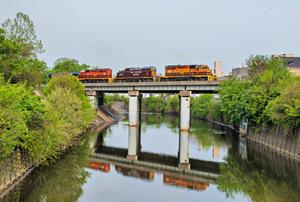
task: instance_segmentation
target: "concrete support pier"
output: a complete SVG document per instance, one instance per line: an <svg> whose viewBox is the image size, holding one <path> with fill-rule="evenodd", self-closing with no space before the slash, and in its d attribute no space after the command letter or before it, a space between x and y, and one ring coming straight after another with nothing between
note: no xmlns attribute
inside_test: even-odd
<svg viewBox="0 0 300 202"><path fill-rule="evenodd" d="M191 91L180 91L180 130L183 131L188 131L190 128L190 101Z"/></svg>
<svg viewBox="0 0 300 202"><path fill-rule="evenodd" d="M97 109L104 104L104 94L102 92L94 91L85 91L85 93L87 96L92 106L96 109Z"/></svg>
<svg viewBox="0 0 300 202"><path fill-rule="evenodd" d="M140 139L140 127L130 127L129 125L128 134L128 152L127 159L132 160L137 160L141 149Z"/></svg>
<svg viewBox="0 0 300 202"><path fill-rule="evenodd" d="M129 99L129 127L137 127L139 125L140 121L140 107L141 97L139 93L139 91L128 91Z"/></svg>
<svg viewBox="0 0 300 202"><path fill-rule="evenodd" d="M179 152L178 156L179 162L179 168L186 170L188 170L190 169L189 158L189 132L187 131L180 131L179 140Z"/></svg>

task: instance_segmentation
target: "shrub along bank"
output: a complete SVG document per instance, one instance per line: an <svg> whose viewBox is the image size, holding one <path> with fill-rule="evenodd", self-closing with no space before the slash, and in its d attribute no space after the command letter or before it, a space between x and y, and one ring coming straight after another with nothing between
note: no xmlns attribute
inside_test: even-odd
<svg viewBox="0 0 300 202"><path fill-rule="evenodd" d="M231 124L238 124L244 120L248 120L251 125L266 128L272 127L274 126L284 128L288 135L300 126L300 77L289 73L284 63L280 58L261 56L256 56L254 57L250 57L247 62L249 67L249 78L246 80L239 80L233 77L221 83L219 91L221 98L221 110L224 116L224 120Z"/></svg>
<svg viewBox="0 0 300 202"><path fill-rule="evenodd" d="M49 160L57 158L64 148L68 146L72 141L75 138L91 124L95 116L95 112L89 104L88 100L84 94L83 86L75 77L69 76L61 76L50 80L44 90L44 96L38 97L33 93L33 89L23 84L13 84L5 82L2 76L0 79L0 152L1 158L7 158L17 147L29 153L33 161L37 163L47 163Z"/></svg>

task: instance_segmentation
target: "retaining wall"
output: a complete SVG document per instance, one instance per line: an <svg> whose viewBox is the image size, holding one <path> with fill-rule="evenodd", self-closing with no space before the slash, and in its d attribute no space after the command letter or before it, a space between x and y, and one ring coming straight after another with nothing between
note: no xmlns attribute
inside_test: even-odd
<svg viewBox="0 0 300 202"><path fill-rule="evenodd" d="M298 160L300 160L300 129L297 130L292 133L294 134L287 134L283 129L279 127L275 127L268 129L263 130L258 128L250 127L247 134L246 138L251 141L256 142L262 145L277 151L285 155L289 156Z"/></svg>

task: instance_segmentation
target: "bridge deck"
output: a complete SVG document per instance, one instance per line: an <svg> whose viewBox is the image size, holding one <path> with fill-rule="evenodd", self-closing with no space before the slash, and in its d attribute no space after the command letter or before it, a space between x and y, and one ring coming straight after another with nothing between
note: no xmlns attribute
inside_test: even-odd
<svg viewBox="0 0 300 202"><path fill-rule="evenodd" d="M85 88L87 91L91 91L114 92L126 92L134 90L147 93L156 92L167 92L171 93L186 90L191 91L195 93L216 93L219 85L218 81L172 81L167 82L135 82L113 83L84 83Z"/></svg>

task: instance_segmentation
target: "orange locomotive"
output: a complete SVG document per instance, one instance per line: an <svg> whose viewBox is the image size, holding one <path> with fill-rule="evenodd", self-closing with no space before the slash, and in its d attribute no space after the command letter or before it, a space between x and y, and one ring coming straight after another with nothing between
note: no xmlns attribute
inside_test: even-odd
<svg viewBox="0 0 300 202"><path fill-rule="evenodd" d="M205 81L212 80L217 80L216 76L214 75L207 65L170 65L165 67L165 76L160 76L160 81L192 81L207 80Z"/></svg>
<svg viewBox="0 0 300 202"><path fill-rule="evenodd" d="M94 69L81 71L78 77L79 80L84 83L106 83L111 82L112 78L112 69L108 68L104 68L102 69Z"/></svg>

